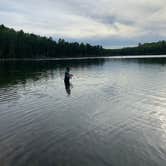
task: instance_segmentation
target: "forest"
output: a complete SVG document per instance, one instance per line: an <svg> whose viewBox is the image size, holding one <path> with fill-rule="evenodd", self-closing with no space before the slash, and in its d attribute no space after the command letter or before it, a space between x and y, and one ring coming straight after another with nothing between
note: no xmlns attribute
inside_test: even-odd
<svg viewBox="0 0 166 166"><path fill-rule="evenodd" d="M134 47L123 48L119 49L109 49L105 50L105 54L110 55L125 55L123 56L128 55L166 55L166 41L158 41L160 42L145 43L143 44L139 43L138 46Z"/></svg>
<svg viewBox="0 0 166 166"><path fill-rule="evenodd" d="M58 41L54 41L51 37L48 38L33 34L28 33L24 33L24 30L16 31L13 29L5 27L4 25L0 25L0 57L1 59L10 58L41 58L72 57L93 56L98 56L103 55L104 49L100 46L93 46L89 44L79 43L75 42L71 43L67 42L63 39L59 39Z"/></svg>
<svg viewBox="0 0 166 166"><path fill-rule="evenodd" d="M60 39L57 41L53 40L52 37L45 37L37 35L30 33L25 33L23 30L17 31L11 28L9 28L3 25L0 25L0 59L13 59L36 58L52 58L75 57L85 57L102 56L133 55L157 55L166 54L166 41L162 41L150 43L145 43L143 44L139 43L138 46L134 47L130 47L117 49L104 49L101 45L93 46L87 43L69 42L65 41L64 39Z"/></svg>

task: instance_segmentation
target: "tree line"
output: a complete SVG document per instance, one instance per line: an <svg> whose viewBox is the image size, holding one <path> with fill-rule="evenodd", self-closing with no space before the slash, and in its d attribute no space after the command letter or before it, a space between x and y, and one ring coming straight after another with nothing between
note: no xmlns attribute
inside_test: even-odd
<svg viewBox="0 0 166 166"><path fill-rule="evenodd" d="M58 41L53 40L51 37L44 37L30 33L26 33L22 30L18 31L15 31L14 29L3 26L5 25L0 25L0 57L1 59L10 58L16 58L20 59L27 58L54 58L59 57L57 58L64 57L77 57L100 56L105 56L128 55L157 55L166 54L166 41L162 41L150 43L145 43L143 44L139 43L138 46L134 47L130 47L118 49L105 49L101 46L97 45L98 46L93 46L87 43L86 44L82 43L74 42L68 42L63 39L59 39Z"/></svg>
<svg viewBox="0 0 166 166"><path fill-rule="evenodd" d="M80 43L74 42L68 42L63 39L59 39L58 41L54 41L51 37L44 37L30 33L24 33L24 30L16 31L14 29L8 28L3 25L0 25L0 58L46 58L67 57L72 57L93 56L99 56L103 55L103 50L102 46L96 45L98 46L93 46L89 44Z"/></svg>
<svg viewBox="0 0 166 166"><path fill-rule="evenodd" d="M163 55L165 54L166 56L166 41L158 41L160 42L145 43L143 44L139 43L138 46L134 47L130 47L118 49L109 49L105 50L105 53L108 55Z"/></svg>

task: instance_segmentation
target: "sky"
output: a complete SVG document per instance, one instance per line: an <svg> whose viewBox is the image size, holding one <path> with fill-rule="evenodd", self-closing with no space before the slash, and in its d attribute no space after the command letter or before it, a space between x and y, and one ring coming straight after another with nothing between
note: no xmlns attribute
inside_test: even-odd
<svg viewBox="0 0 166 166"><path fill-rule="evenodd" d="M166 39L166 0L0 0L0 24L19 30L22 29L26 32L33 33L44 36L50 36L57 40L63 38L68 41L73 41L89 43L93 45L101 45L106 48L116 48L137 45L140 41L141 43L148 42L153 42Z"/></svg>

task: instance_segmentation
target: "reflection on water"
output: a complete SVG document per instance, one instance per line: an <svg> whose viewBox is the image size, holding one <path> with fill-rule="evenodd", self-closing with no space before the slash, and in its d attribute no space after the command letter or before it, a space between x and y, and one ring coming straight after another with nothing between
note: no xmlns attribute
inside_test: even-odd
<svg viewBox="0 0 166 166"><path fill-rule="evenodd" d="M109 165L114 166L118 165L137 166L163 166L166 162L166 83L166 59L163 58L153 59L103 59L51 61L30 61L32 62L20 61L0 62L0 165L5 166L11 166L15 165L20 166L70 165L75 166L96 165L94 166ZM74 75L70 86L64 85L64 74L66 66L71 66L71 70Z"/></svg>
<svg viewBox="0 0 166 166"><path fill-rule="evenodd" d="M71 89L73 88L73 84L71 83L68 84L64 83L66 92L68 95L71 95Z"/></svg>
<svg viewBox="0 0 166 166"><path fill-rule="evenodd" d="M5 86L9 84L17 84L18 82L24 84L31 79L32 81L36 81L40 79L41 78L47 79L48 81L49 77L53 77L52 78L55 76L55 72L59 74L64 76L64 69L66 66L70 66L72 64L73 69L77 69L78 68L84 70L84 68L91 68L96 65L99 66L103 65L103 64L105 61L105 59L94 59L88 60L84 59L86 60L76 60L52 61L4 61L0 62L0 77L1 75L0 82L0 86ZM5 80L4 78L5 76Z"/></svg>

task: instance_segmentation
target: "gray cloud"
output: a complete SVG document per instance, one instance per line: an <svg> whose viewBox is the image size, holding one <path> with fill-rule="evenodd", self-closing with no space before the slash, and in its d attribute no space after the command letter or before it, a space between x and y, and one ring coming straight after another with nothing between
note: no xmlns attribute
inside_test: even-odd
<svg viewBox="0 0 166 166"><path fill-rule="evenodd" d="M96 1L92 0L91 1L87 0L40 0L0 0L0 24L4 24L7 26L12 27L16 29L24 29L24 31L36 33L42 35L53 36L56 40L58 37L62 37L71 41L75 40L80 41L89 42L93 44L100 44L106 47L114 47L130 45L134 45L141 41L142 42L154 41L166 38L166 13L165 0L159 0L157 1L151 0L100 0Z"/></svg>

